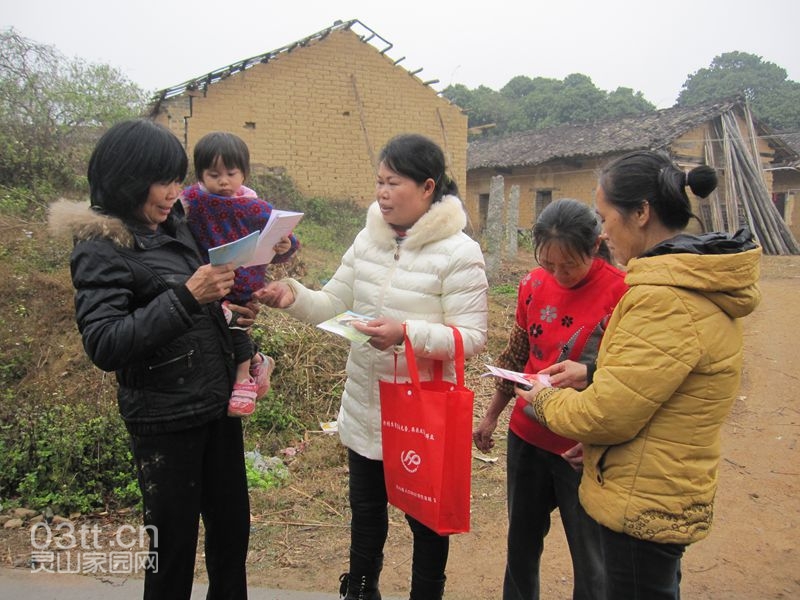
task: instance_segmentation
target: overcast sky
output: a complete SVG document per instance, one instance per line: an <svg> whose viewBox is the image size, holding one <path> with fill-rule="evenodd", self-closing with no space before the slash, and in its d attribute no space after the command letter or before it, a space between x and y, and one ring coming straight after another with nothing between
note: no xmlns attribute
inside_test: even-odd
<svg viewBox="0 0 800 600"><path fill-rule="evenodd" d="M2 0L0 28L13 27L26 38L55 47L65 55L114 66L148 91L169 87L248 57L276 49L333 25L335 20L358 19L394 46L387 54L409 70L424 69L418 76L424 80L438 79L437 90L458 82L472 89L482 84L499 91L514 75L539 76L561 79L574 72L588 75L601 90L631 87L660 108L672 107L688 75L709 65L714 57L728 51L747 51L784 68L791 80L800 81L800 0L678 0L674 1L578 0L478 0L474 2L442 0L283 0L275 3L268 0L138 0Z"/></svg>

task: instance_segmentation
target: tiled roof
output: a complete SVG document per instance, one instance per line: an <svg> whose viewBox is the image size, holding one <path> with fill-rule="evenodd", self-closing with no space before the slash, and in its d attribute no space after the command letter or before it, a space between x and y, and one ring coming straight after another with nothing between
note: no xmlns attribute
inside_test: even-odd
<svg viewBox="0 0 800 600"><path fill-rule="evenodd" d="M643 115L596 122L584 125L567 125L512 134L501 137L490 137L470 142L468 148L468 170L480 168L503 168L539 165L556 158L587 158L642 149L656 149L665 148L678 137L712 119L739 106L739 100L727 100L714 103L685 107L676 107L657 111ZM791 151L785 143L777 141L782 150Z"/></svg>
<svg viewBox="0 0 800 600"><path fill-rule="evenodd" d="M796 152L800 153L800 132L775 132L774 137L779 138Z"/></svg>

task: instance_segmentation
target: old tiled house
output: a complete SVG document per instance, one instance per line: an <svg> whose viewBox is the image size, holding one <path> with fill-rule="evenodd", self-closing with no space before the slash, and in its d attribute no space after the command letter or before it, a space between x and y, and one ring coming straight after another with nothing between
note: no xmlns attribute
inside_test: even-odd
<svg viewBox="0 0 800 600"><path fill-rule="evenodd" d="M452 176L460 183L466 179L467 116L430 87L435 81L424 81L416 75L422 70L408 71L387 55L393 45L357 20L341 22L287 46L242 61L160 92L151 109L156 120L168 126L184 143L190 157L196 141L211 130L226 130L238 134L248 144L255 173L265 169L285 170L304 195L355 200L366 206L374 197L375 158L384 143L395 134L412 131L429 136L445 148Z"/></svg>
<svg viewBox="0 0 800 600"><path fill-rule="evenodd" d="M519 216L518 227L527 229L531 227L538 213L552 200L571 196L592 204L599 169L611 159L627 152L640 149L665 149L687 170L699 164L713 164L721 176L720 186L710 200L696 207L695 213L701 216L710 228L736 230L748 208L736 205L738 197L752 194L737 194L732 184L741 182L742 169L728 169L730 141L736 138L752 159L753 132L761 164L761 176L757 178L764 197L771 201L773 174L770 166L797 159L797 153L753 119L739 101L734 100L698 106L671 108L640 116L623 118L584 125L569 125L508 135L503 137L478 139L469 144L467 184L464 198L473 222L481 228L486 222L490 183L493 176L503 175L506 192L515 184L520 188ZM790 221L791 216L773 213ZM729 175L734 172L738 174L736 180ZM778 228L787 229L782 222Z"/></svg>
<svg viewBox="0 0 800 600"><path fill-rule="evenodd" d="M784 217L787 224L796 238L800 240L800 198L800 159L793 157L781 164L776 164L772 167L773 189L773 199L778 210ZM775 136L786 143L800 156L800 133L780 133Z"/></svg>

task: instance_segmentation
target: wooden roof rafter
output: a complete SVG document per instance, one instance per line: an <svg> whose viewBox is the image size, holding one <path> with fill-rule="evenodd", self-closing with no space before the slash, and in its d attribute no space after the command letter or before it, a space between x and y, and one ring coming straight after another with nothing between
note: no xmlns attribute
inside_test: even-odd
<svg viewBox="0 0 800 600"><path fill-rule="evenodd" d="M357 19L346 21L336 20L332 26L281 47L231 64L209 72L203 75L185 81L175 86L163 89L155 93L152 104L153 113L157 111L161 102L189 91L203 89L237 73L242 72L256 65L266 63L283 54L287 54L295 50L326 38L334 31L352 31L359 36L362 42L372 44L380 54L384 55L393 48L393 44L363 23ZM439 81L434 79L420 82L427 86ZM423 69L419 68L415 71L407 70L411 76L415 76ZM397 66L405 57L392 62Z"/></svg>

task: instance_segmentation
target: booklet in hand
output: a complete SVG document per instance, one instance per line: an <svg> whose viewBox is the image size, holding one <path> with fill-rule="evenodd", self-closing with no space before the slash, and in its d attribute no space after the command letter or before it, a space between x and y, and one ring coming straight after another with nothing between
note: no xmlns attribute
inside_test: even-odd
<svg viewBox="0 0 800 600"><path fill-rule="evenodd" d="M527 374L499 368L486 364L488 371L482 375L482 377L491 376L496 376L514 382L520 387L524 389L530 389L531 385L531 381L538 381L547 387L551 387L549 376L545 374Z"/></svg>
<svg viewBox="0 0 800 600"><path fill-rule="evenodd" d="M209 249L209 260L212 265L218 265L232 263L235 269L241 266L247 267L268 264L272 261L275 255L274 247L282 237L288 236L303 217L303 213L273 209L269 219L262 232L257 230L232 242Z"/></svg>
<svg viewBox="0 0 800 600"><path fill-rule="evenodd" d="M317 327L336 334L356 343L362 344L370 339L370 336L359 331L352 326L353 321L368 322L374 319L371 317L358 314L348 310L328 320L318 324Z"/></svg>

